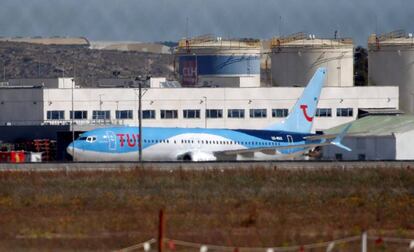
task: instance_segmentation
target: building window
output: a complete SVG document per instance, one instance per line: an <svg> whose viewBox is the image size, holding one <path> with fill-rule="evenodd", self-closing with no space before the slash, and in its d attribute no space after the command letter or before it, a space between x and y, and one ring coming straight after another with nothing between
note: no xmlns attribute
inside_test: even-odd
<svg viewBox="0 0 414 252"><path fill-rule="evenodd" d="M131 110L117 110L116 113L116 119L132 119L133 117L133 111Z"/></svg>
<svg viewBox="0 0 414 252"><path fill-rule="evenodd" d="M267 110L265 109L250 109L250 118L266 118L267 116Z"/></svg>
<svg viewBox="0 0 414 252"><path fill-rule="evenodd" d="M189 109L187 110L183 110L183 118L190 119L200 118L200 110L195 110Z"/></svg>
<svg viewBox="0 0 414 252"><path fill-rule="evenodd" d="M316 117L331 117L332 115L332 110L329 108L318 108L316 112Z"/></svg>
<svg viewBox="0 0 414 252"><path fill-rule="evenodd" d="M219 109L207 109L206 112L206 118L222 118L223 116L223 110Z"/></svg>
<svg viewBox="0 0 414 252"><path fill-rule="evenodd" d="M353 108L337 108L337 117L353 117Z"/></svg>
<svg viewBox="0 0 414 252"><path fill-rule="evenodd" d="M62 120L66 119L64 117L64 111L58 110L60 111L55 110L53 111L47 111L47 119L50 120Z"/></svg>
<svg viewBox="0 0 414 252"><path fill-rule="evenodd" d="M335 160L343 160L343 155L340 153L336 153L335 156Z"/></svg>
<svg viewBox="0 0 414 252"><path fill-rule="evenodd" d="M161 110L161 119L174 119L178 118L178 111L176 110Z"/></svg>
<svg viewBox="0 0 414 252"><path fill-rule="evenodd" d="M154 110L143 110L142 113L142 119L155 119L156 117L156 111Z"/></svg>
<svg viewBox="0 0 414 252"><path fill-rule="evenodd" d="M231 118L244 118L245 116L245 110L243 109L228 109L228 116L226 117Z"/></svg>
<svg viewBox="0 0 414 252"><path fill-rule="evenodd" d="M274 117L280 118L287 117L288 115L288 109L272 109L272 117L273 117L276 118Z"/></svg>
<svg viewBox="0 0 414 252"><path fill-rule="evenodd" d="M104 111L98 110L94 110L96 111L93 111L92 119L102 119L109 120L110 118L110 111L108 110Z"/></svg>
<svg viewBox="0 0 414 252"><path fill-rule="evenodd" d="M74 118L73 117L73 111L71 111L70 115L70 119L83 119L87 119L87 111L74 111Z"/></svg>
<svg viewBox="0 0 414 252"><path fill-rule="evenodd" d="M358 154L358 160L362 161L366 160L366 155L364 154Z"/></svg>

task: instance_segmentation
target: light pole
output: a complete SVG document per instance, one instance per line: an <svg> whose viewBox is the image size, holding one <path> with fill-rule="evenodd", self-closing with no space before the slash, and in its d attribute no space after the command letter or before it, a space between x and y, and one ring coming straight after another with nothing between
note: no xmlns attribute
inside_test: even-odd
<svg viewBox="0 0 414 252"><path fill-rule="evenodd" d="M137 116L138 122L138 136L139 134L138 141L138 158L139 162L142 162L142 141L143 137L142 132L142 97L146 92L148 89L145 90L144 94L142 94L142 86L143 78L140 76L139 76L134 79L138 82L138 93L137 97L138 101L138 118ZM150 74L149 76L148 74L145 79L147 81L151 78Z"/></svg>
<svg viewBox="0 0 414 252"><path fill-rule="evenodd" d="M137 97L138 107L138 114L137 118L138 122L137 126L138 128L138 137L137 141L138 151L138 161L141 162L142 162L142 146L141 142L142 138L142 87L141 82L142 78L143 77L139 76L135 78L135 82L138 82L138 91Z"/></svg>
<svg viewBox="0 0 414 252"><path fill-rule="evenodd" d="M99 97L99 112L97 116L98 121L99 120L104 119L104 124L106 123L105 120L105 115L103 114L102 107L103 102L102 100L102 96L105 94L100 94L98 95Z"/></svg>
<svg viewBox="0 0 414 252"><path fill-rule="evenodd" d="M139 157L139 162L142 162L142 83L140 79L138 89L138 134L139 136L137 140L138 141Z"/></svg>
<svg viewBox="0 0 414 252"><path fill-rule="evenodd" d="M74 126L74 119L75 115L74 110L74 80L72 77L71 82L72 80L71 93L71 120L72 138L72 143L73 143L75 139ZM73 161L75 161L75 149L73 145L72 152Z"/></svg>
<svg viewBox="0 0 414 252"><path fill-rule="evenodd" d="M205 112L205 116L204 125L206 129L207 127L207 97L205 96L203 96L204 102Z"/></svg>

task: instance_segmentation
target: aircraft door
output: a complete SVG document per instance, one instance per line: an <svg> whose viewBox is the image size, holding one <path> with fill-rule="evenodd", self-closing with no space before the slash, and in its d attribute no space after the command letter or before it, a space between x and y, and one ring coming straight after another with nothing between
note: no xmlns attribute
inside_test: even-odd
<svg viewBox="0 0 414 252"><path fill-rule="evenodd" d="M287 135L288 145L292 145L293 143L293 137L291 135ZM292 153L294 151L292 149L288 149L288 153Z"/></svg>
<svg viewBox="0 0 414 252"><path fill-rule="evenodd" d="M108 141L108 146L109 150L116 150L116 137L114 133L115 132L109 131L106 132L106 133Z"/></svg>

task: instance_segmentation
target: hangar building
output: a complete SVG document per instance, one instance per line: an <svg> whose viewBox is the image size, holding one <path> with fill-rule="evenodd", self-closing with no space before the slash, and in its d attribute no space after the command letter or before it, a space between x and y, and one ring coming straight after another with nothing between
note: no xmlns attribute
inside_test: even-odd
<svg viewBox="0 0 414 252"><path fill-rule="evenodd" d="M412 160L414 156L414 150L412 147L414 136L414 116L402 115L397 116L369 116L352 122L352 125L349 131L350 135L345 137L342 143L352 149L351 152L332 146L323 146L323 159L332 160L408 160ZM339 133L346 125L342 125L326 131L323 133L330 134Z"/></svg>

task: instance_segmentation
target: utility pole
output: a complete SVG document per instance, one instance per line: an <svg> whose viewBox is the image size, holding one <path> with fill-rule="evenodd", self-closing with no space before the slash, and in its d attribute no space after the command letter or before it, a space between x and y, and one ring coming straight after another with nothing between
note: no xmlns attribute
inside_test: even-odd
<svg viewBox="0 0 414 252"><path fill-rule="evenodd" d="M138 134L139 134L138 138L139 158L139 162L142 162L142 82L143 81L139 80L138 100Z"/></svg>
<svg viewBox="0 0 414 252"><path fill-rule="evenodd" d="M74 108L74 79L72 78L71 95L71 120L72 138L72 143L73 143L75 139L74 126L74 115L75 117ZM73 145L72 152L72 156L74 162L75 160L75 149Z"/></svg>
<svg viewBox="0 0 414 252"><path fill-rule="evenodd" d="M203 96L204 102L204 109L205 113L204 124L204 128L207 128L207 117L208 119L207 114L207 97L205 96Z"/></svg>

